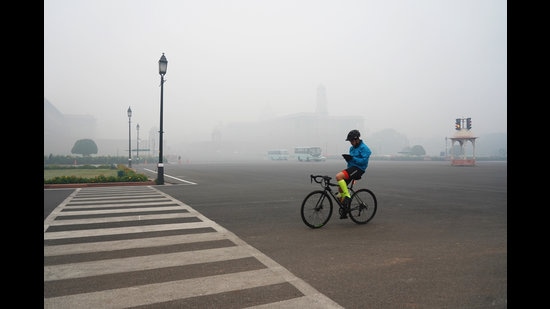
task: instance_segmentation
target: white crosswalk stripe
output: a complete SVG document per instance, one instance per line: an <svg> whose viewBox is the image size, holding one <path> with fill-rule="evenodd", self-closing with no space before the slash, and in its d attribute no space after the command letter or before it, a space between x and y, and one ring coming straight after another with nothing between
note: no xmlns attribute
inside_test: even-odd
<svg viewBox="0 0 550 309"><path fill-rule="evenodd" d="M78 188L44 220L44 308L125 308L142 306L165 308L207 307L226 308L292 308L303 307L326 308L343 308L226 229L199 213L191 207L150 186Z"/></svg>

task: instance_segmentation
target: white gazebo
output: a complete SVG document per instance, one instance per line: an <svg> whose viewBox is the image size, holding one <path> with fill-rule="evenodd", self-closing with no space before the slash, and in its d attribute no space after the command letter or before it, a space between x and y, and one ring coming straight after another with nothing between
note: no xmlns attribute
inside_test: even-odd
<svg viewBox="0 0 550 309"><path fill-rule="evenodd" d="M472 131L463 128L459 130L451 138L451 149L455 149L453 147L456 141L460 146L461 152L460 156L456 157L454 155L454 151L451 151L451 165L456 166L475 166L475 141L478 137L474 137ZM471 155L466 154L465 146L469 141L472 145Z"/></svg>

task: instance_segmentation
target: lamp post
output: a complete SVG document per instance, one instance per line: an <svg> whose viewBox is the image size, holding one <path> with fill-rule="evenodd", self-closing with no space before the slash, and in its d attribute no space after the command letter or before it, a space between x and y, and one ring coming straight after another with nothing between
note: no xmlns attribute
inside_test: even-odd
<svg viewBox="0 0 550 309"><path fill-rule="evenodd" d="M131 150L131 121L132 111L130 107L129 107L127 111L127 113L129 120L129 148L128 161L128 165L131 169L132 165Z"/></svg>
<svg viewBox="0 0 550 309"><path fill-rule="evenodd" d="M164 76L167 70L167 60L163 52L159 62L159 72L161 79L160 105L160 120L159 143L159 159L157 169L157 184L164 185L164 176L163 153L163 85L165 81Z"/></svg>
<svg viewBox="0 0 550 309"><path fill-rule="evenodd" d="M136 152L137 151L136 157L137 162L136 162L138 165L140 160L139 155L139 128L140 128L139 124L136 125L137 133L137 148Z"/></svg>
<svg viewBox="0 0 550 309"><path fill-rule="evenodd" d="M445 137L445 160L447 159L448 151L448 146L447 146L448 144L447 139L448 141L448 137Z"/></svg>

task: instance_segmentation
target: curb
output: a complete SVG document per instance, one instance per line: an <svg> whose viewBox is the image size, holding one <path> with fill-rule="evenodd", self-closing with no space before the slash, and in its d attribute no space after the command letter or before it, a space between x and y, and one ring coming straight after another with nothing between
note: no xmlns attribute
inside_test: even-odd
<svg viewBox="0 0 550 309"><path fill-rule="evenodd" d="M146 181L144 182L121 182L99 183L82 183L60 184L44 184L44 189L67 188L75 188L92 187L96 187L119 186L141 186L156 185L155 181Z"/></svg>

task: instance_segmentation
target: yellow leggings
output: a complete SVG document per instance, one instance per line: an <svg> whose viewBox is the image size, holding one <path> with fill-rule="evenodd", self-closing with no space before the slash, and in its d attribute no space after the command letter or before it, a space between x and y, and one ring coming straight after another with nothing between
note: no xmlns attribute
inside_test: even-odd
<svg viewBox="0 0 550 309"><path fill-rule="evenodd" d="M351 197L350 195L346 181L343 179L342 179L338 181L338 183L339 187L342 193L341 196L350 198Z"/></svg>

